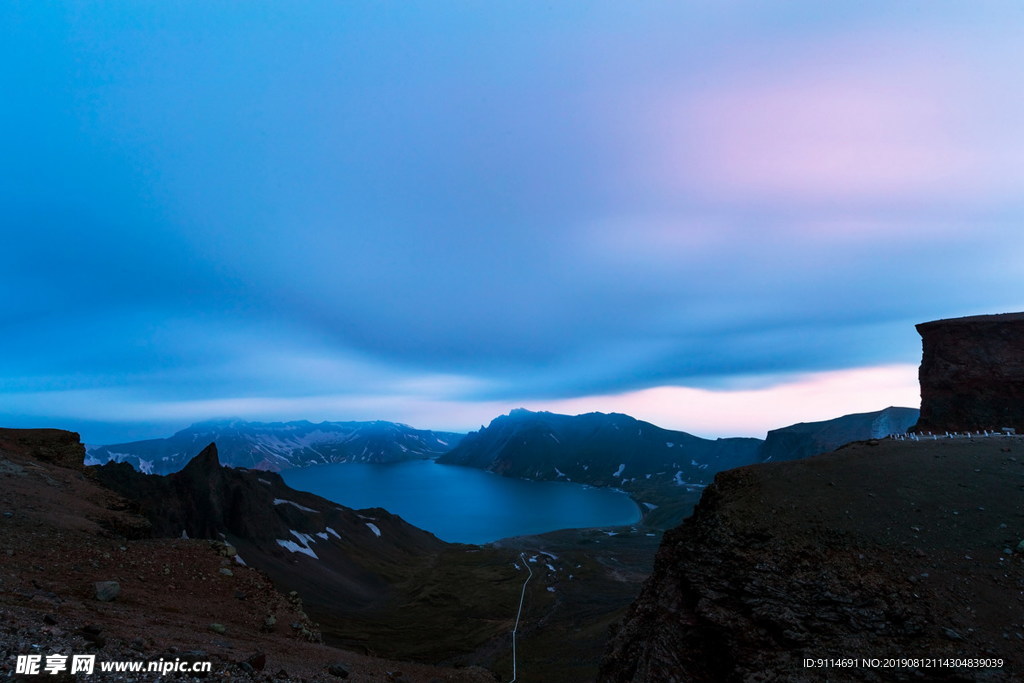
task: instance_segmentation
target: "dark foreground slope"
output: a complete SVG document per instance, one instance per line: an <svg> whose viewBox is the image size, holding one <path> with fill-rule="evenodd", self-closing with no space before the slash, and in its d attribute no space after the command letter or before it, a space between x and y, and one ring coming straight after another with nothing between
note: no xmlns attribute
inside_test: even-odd
<svg viewBox="0 0 1024 683"><path fill-rule="evenodd" d="M664 536L653 573L612 642L602 666L601 681L619 681L1020 680L1024 673L1024 544L1024 441L1012 438L910 442L886 440L856 443L831 454L800 461L745 467L720 474L706 492L693 517ZM801 664L805 658L889 658L1002 658L1005 664L999 669L896 668L808 670Z"/></svg>
<svg viewBox="0 0 1024 683"><path fill-rule="evenodd" d="M391 661L322 645L317 628L297 599L277 591L265 575L226 556L223 544L206 540L156 537L153 522L138 513L138 504L97 483L93 469L81 466L84 450L76 434L57 430L0 430L0 677L12 676L17 654L95 654L98 661L212 661L214 680L337 680L342 667L353 681L401 680L388 673L401 671L408 681L454 680L475 681L493 680L489 673L476 668L454 669ZM94 582L117 581L121 592L113 601L98 601ZM155 676L97 674L96 681L156 680ZM399 535L402 528L382 522L380 528ZM69 681L60 675L41 678Z"/></svg>

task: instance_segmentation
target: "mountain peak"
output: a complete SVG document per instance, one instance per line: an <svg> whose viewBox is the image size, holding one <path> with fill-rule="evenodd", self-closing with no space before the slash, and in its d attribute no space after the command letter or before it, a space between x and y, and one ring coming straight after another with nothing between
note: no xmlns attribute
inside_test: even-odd
<svg viewBox="0 0 1024 683"><path fill-rule="evenodd" d="M192 474L203 473L208 474L221 468L216 443L210 443L185 466L182 471Z"/></svg>

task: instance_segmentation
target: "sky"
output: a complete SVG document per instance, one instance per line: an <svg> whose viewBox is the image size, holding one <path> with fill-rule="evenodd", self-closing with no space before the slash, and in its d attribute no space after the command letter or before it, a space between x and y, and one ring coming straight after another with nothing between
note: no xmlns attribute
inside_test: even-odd
<svg viewBox="0 0 1024 683"><path fill-rule="evenodd" d="M922 348L914 324L934 319L1024 310L1024 7L1015 1L800 2L786 1L343 2L25 2L0 3L0 425L73 429L93 445L168 435L194 421L229 416L257 420L393 420L424 428L469 431L518 406L562 412L615 411L706 437L755 436L789 424L919 402L916 372Z"/></svg>

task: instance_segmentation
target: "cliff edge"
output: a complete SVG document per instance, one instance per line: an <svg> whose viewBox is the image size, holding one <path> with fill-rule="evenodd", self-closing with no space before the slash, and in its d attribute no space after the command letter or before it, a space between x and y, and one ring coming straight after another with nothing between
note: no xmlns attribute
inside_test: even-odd
<svg viewBox="0 0 1024 683"><path fill-rule="evenodd" d="M1011 428L1024 434L1024 312L940 320L920 324L915 326L922 338L923 355L919 373L922 401L920 418L915 428L919 432L972 431Z"/></svg>
<svg viewBox="0 0 1024 683"><path fill-rule="evenodd" d="M719 474L690 519L664 536L651 576L611 642L601 670L601 681L747 681L878 680L1019 680L1024 671L1024 523L1020 505L1024 484L1024 444L1015 437L996 437L976 440L864 441L812 459L745 467ZM803 666L804 659L883 658L1001 658L1001 668L880 667L832 668L825 672Z"/></svg>

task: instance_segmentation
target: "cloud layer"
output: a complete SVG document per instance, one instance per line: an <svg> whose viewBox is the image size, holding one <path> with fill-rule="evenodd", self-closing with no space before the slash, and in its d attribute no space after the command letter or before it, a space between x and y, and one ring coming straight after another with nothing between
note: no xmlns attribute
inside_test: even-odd
<svg viewBox="0 0 1024 683"><path fill-rule="evenodd" d="M13 5L0 9L0 23L15 28L0 49L0 86L8 96L0 121L12 134L0 162L0 208L6 228L0 292L6 327L0 338L0 411L16 423L134 424L128 431L226 413L350 418L372 406L376 417L464 429L517 405L590 406L663 415L667 426L752 433L766 424L767 407L751 409L742 392L801 385L809 377L875 375L920 359L914 323L941 317L1021 309L1024 260L1024 97L1019 89L1023 15L1010 3L964 8L954 3L869 3L843 9L809 2L754 8L726 3L690 3L673 9L651 3L570 3L443 9L415 3L389 8L369 3L265 3L250 11L196 2L167 6ZM902 386L878 391L878 408L907 398ZM697 411L697 404L717 405L718 418ZM676 401L690 391L708 401Z"/></svg>

